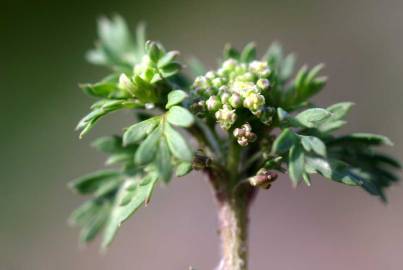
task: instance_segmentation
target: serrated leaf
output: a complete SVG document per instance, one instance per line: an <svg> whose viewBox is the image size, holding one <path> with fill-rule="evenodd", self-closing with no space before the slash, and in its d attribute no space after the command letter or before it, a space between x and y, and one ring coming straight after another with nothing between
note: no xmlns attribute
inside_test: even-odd
<svg viewBox="0 0 403 270"><path fill-rule="evenodd" d="M158 178L156 174L149 174L143 181L144 184L139 184L132 180L127 180L122 186L119 192L104 232L104 238L102 244L104 248L108 246L111 242L116 234L117 231L121 224L140 207L149 200L153 190ZM126 204L122 207L122 201L124 198L127 199L129 193L131 196L131 200Z"/></svg>
<svg viewBox="0 0 403 270"><path fill-rule="evenodd" d="M192 164L189 162L182 162L177 166L176 171L176 175L177 177L181 177L186 175L192 171Z"/></svg>
<svg viewBox="0 0 403 270"><path fill-rule="evenodd" d="M294 186L298 185L302 178L302 176L304 172L304 153L300 144L294 144L290 149L288 165L289 167L289 174Z"/></svg>
<svg viewBox="0 0 403 270"><path fill-rule="evenodd" d="M287 152L291 147L297 143L298 143L298 138L296 134L291 130L287 128L282 131L273 143L272 152L275 153L279 154Z"/></svg>
<svg viewBox="0 0 403 270"><path fill-rule="evenodd" d="M185 91L181 90L174 90L170 92L169 92L168 96L168 100L166 106L165 105L166 109L172 108L171 107L174 105L176 105L182 102L188 95Z"/></svg>
<svg viewBox="0 0 403 270"><path fill-rule="evenodd" d="M301 138L301 143L304 149L309 152L310 151L312 151L321 156L326 156L326 146L323 141L316 137L312 136L300 136Z"/></svg>
<svg viewBox="0 0 403 270"><path fill-rule="evenodd" d="M182 107L178 106L174 106L169 109L169 110L167 114L167 121L172 124L178 126L187 127L191 126L194 122L194 116L186 109Z"/></svg>
<svg viewBox="0 0 403 270"><path fill-rule="evenodd" d="M170 150L173 155L178 159L182 161L184 161L191 162L193 154L190 148L181 134L174 129L167 123L165 125L165 129L164 129L167 142Z"/></svg>
<svg viewBox="0 0 403 270"><path fill-rule="evenodd" d="M101 170L83 176L74 180L69 183L69 187L74 190L82 194L91 194L96 192L100 188L104 185L110 182L119 182L123 179L121 173L113 170Z"/></svg>
<svg viewBox="0 0 403 270"><path fill-rule="evenodd" d="M324 122L327 118L331 117L331 113L324 109L318 108L311 108L313 109L308 109L298 114L295 118L299 123L306 127L310 128L317 127Z"/></svg>
<svg viewBox="0 0 403 270"><path fill-rule="evenodd" d="M128 145L133 143L137 143L143 139L144 137L152 132L158 124L160 120L160 116L156 116L135 124L131 126L124 132L123 137L123 143L124 145Z"/></svg>
<svg viewBox="0 0 403 270"><path fill-rule="evenodd" d="M158 128L154 129L150 134L140 145L135 155L135 162L138 164L142 165L147 164L153 161L156 154L158 150L159 141L161 138L161 130L159 126Z"/></svg>

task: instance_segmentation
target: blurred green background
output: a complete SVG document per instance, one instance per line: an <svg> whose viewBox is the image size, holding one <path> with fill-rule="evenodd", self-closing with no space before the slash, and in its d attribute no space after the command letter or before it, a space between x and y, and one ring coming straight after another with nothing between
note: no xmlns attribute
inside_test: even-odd
<svg viewBox="0 0 403 270"><path fill-rule="evenodd" d="M200 175L192 174L182 180L176 180L167 188L158 188L151 206L142 210L123 227L112 247L104 256L99 253L97 243L84 249L77 244L78 232L67 226L66 217L82 200L69 192L66 187L68 180L102 166L103 158L87 145L96 135L117 133L122 126L130 122L130 114L117 114L100 123L92 134L80 142L74 128L79 118L86 113L91 102L77 87L78 82L93 82L106 74L102 69L88 65L83 56L95 39L95 22L98 15L120 13L134 26L140 19L148 22L150 38L162 41L167 48L181 50L183 58L196 55L213 68L225 42L240 46L251 40L256 41L262 53L273 40L281 41L287 49L298 52L299 63L315 64L323 61L330 79L327 89L317 99L324 106L340 101L352 100L357 103L349 118L350 124L345 131L364 131L385 134L396 143L396 148L386 150L403 158L403 92L403 53L403 1L350 1L165 1L161 0L135 1L99 1L2 0L0 12L0 62L1 120L0 253L0 270L122 269L186 269L190 264L200 270L213 268L218 261L218 251L214 207L208 186ZM367 269L401 269L403 262L403 190L400 184L388 191L390 203L386 206L359 189L350 188L317 178L310 189L304 187L294 190L286 178L282 177L269 192L261 192L253 208L250 238L251 270L274 269Z"/></svg>

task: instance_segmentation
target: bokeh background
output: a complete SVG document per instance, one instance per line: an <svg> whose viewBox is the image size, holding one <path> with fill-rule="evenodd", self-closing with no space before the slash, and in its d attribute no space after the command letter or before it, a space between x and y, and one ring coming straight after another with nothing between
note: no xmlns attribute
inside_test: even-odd
<svg viewBox="0 0 403 270"><path fill-rule="evenodd" d="M98 242L85 248L77 246L78 231L67 226L66 217L83 200L69 192L66 187L68 180L103 166L103 158L87 145L97 135L114 133L130 122L129 114L116 114L101 122L92 134L80 142L73 126L86 113L91 102L77 87L78 82L94 82L105 74L105 70L86 64L83 55L96 38L95 22L98 15L119 13L125 16L133 27L140 20L148 21L150 37L161 41L169 48L180 50L184 58L195 54L213 68L225 42L241 46L254 39L262 51L274 40L282 42L287 49L298 52L299 63L315 64L324 61L330 79L327 89L317 98L324 106L340 101L352 100L358 104L350 115L347 131L364 131L386 134L397 144L394 149L385 149L403 159L403 75L403 1L378 1L372 0L350 1L197 1L189 0L105 1L2 0L0 11L0 89L1 93L0 172L0 270L137 269L187 269L190 264L200 270L213 269L218 260L215 208L208 185L200 175L194 173L182 180L174 180L168 188L158 188L150 207L141 210L121 230L111 249L104 256L98 252ZM390 204L386 205L362 191L317 178L311 188L302 187L294 190L286 178L282 177L269 192L260 192L251 214L250 249L252 270L279 269L317 270L356 269L403 269L403 190L401 185L394 186L388 193Z"/></svg>

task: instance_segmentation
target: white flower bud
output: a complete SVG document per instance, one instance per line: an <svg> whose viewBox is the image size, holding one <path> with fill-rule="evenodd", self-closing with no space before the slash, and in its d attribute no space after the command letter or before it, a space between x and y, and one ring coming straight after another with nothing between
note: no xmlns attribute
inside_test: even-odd
<svg viewBox="0 0 403 270"><path fill-rule="evenodd" d="M232 70L236 67L237 63L238 62L234 59L229 59L223 62L225 63L222 64L222 68L225 70Z"/></svg>
<svg viewBox="0 0 403 270"><path fill-rule="evenodd" d="M194 82L193 87L201 89L205 89L209 87L210 86L208 80L207 81L206 77L202 76L197 76L199 77L196 77Z"/></svg>
<svg viewBox="0 0 403 270"><path fill-rule="evenodd" d="M270 84L269 80L265 79L259 79L256 84L259 89L263 90L267 90L269 88Z"/></svg>
<svg viewBox="0 0 403 270"><path fill-rule="evenodd" d="M233 93L229 99L229 103L233 108L237 108L241 106L242 102L242 100L239 94L235 93L234 94Z"/></svg>
<svg viewBox="0 0 403 270"><path fill-rule="evenodd" d="M205 75L206 78L211 80L215 78L215 73L212 71L208 71Z"/></svg>
<svg viewBox="0 0 403 270"><path fill-rule="evenodd" d="M212 85L217 88L220 88L218 87L222 86L223 83L221 78L216 78L212 80Z"/></svg>
<svg viewBox="0 0 403 270"><path fill-rule="evenodd" d="M210 96L208 100L206 102L207 109L210 111L217 111L222 106L221 102L217 96Z"/></svg>

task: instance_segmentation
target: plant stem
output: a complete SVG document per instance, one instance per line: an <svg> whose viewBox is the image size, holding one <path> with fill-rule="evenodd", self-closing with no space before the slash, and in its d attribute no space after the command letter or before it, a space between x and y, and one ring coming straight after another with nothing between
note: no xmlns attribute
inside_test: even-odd
<svg viewBox="0 0 403 270"><path fill-rule="evenodd" d="M221 242L222 258L217 270L247 270L247 266L248 248L247 244L248 214L249 202L242 196L233 195L232 198L228 198L219 204L218 214L219 222L219 230Z"/></svg>

